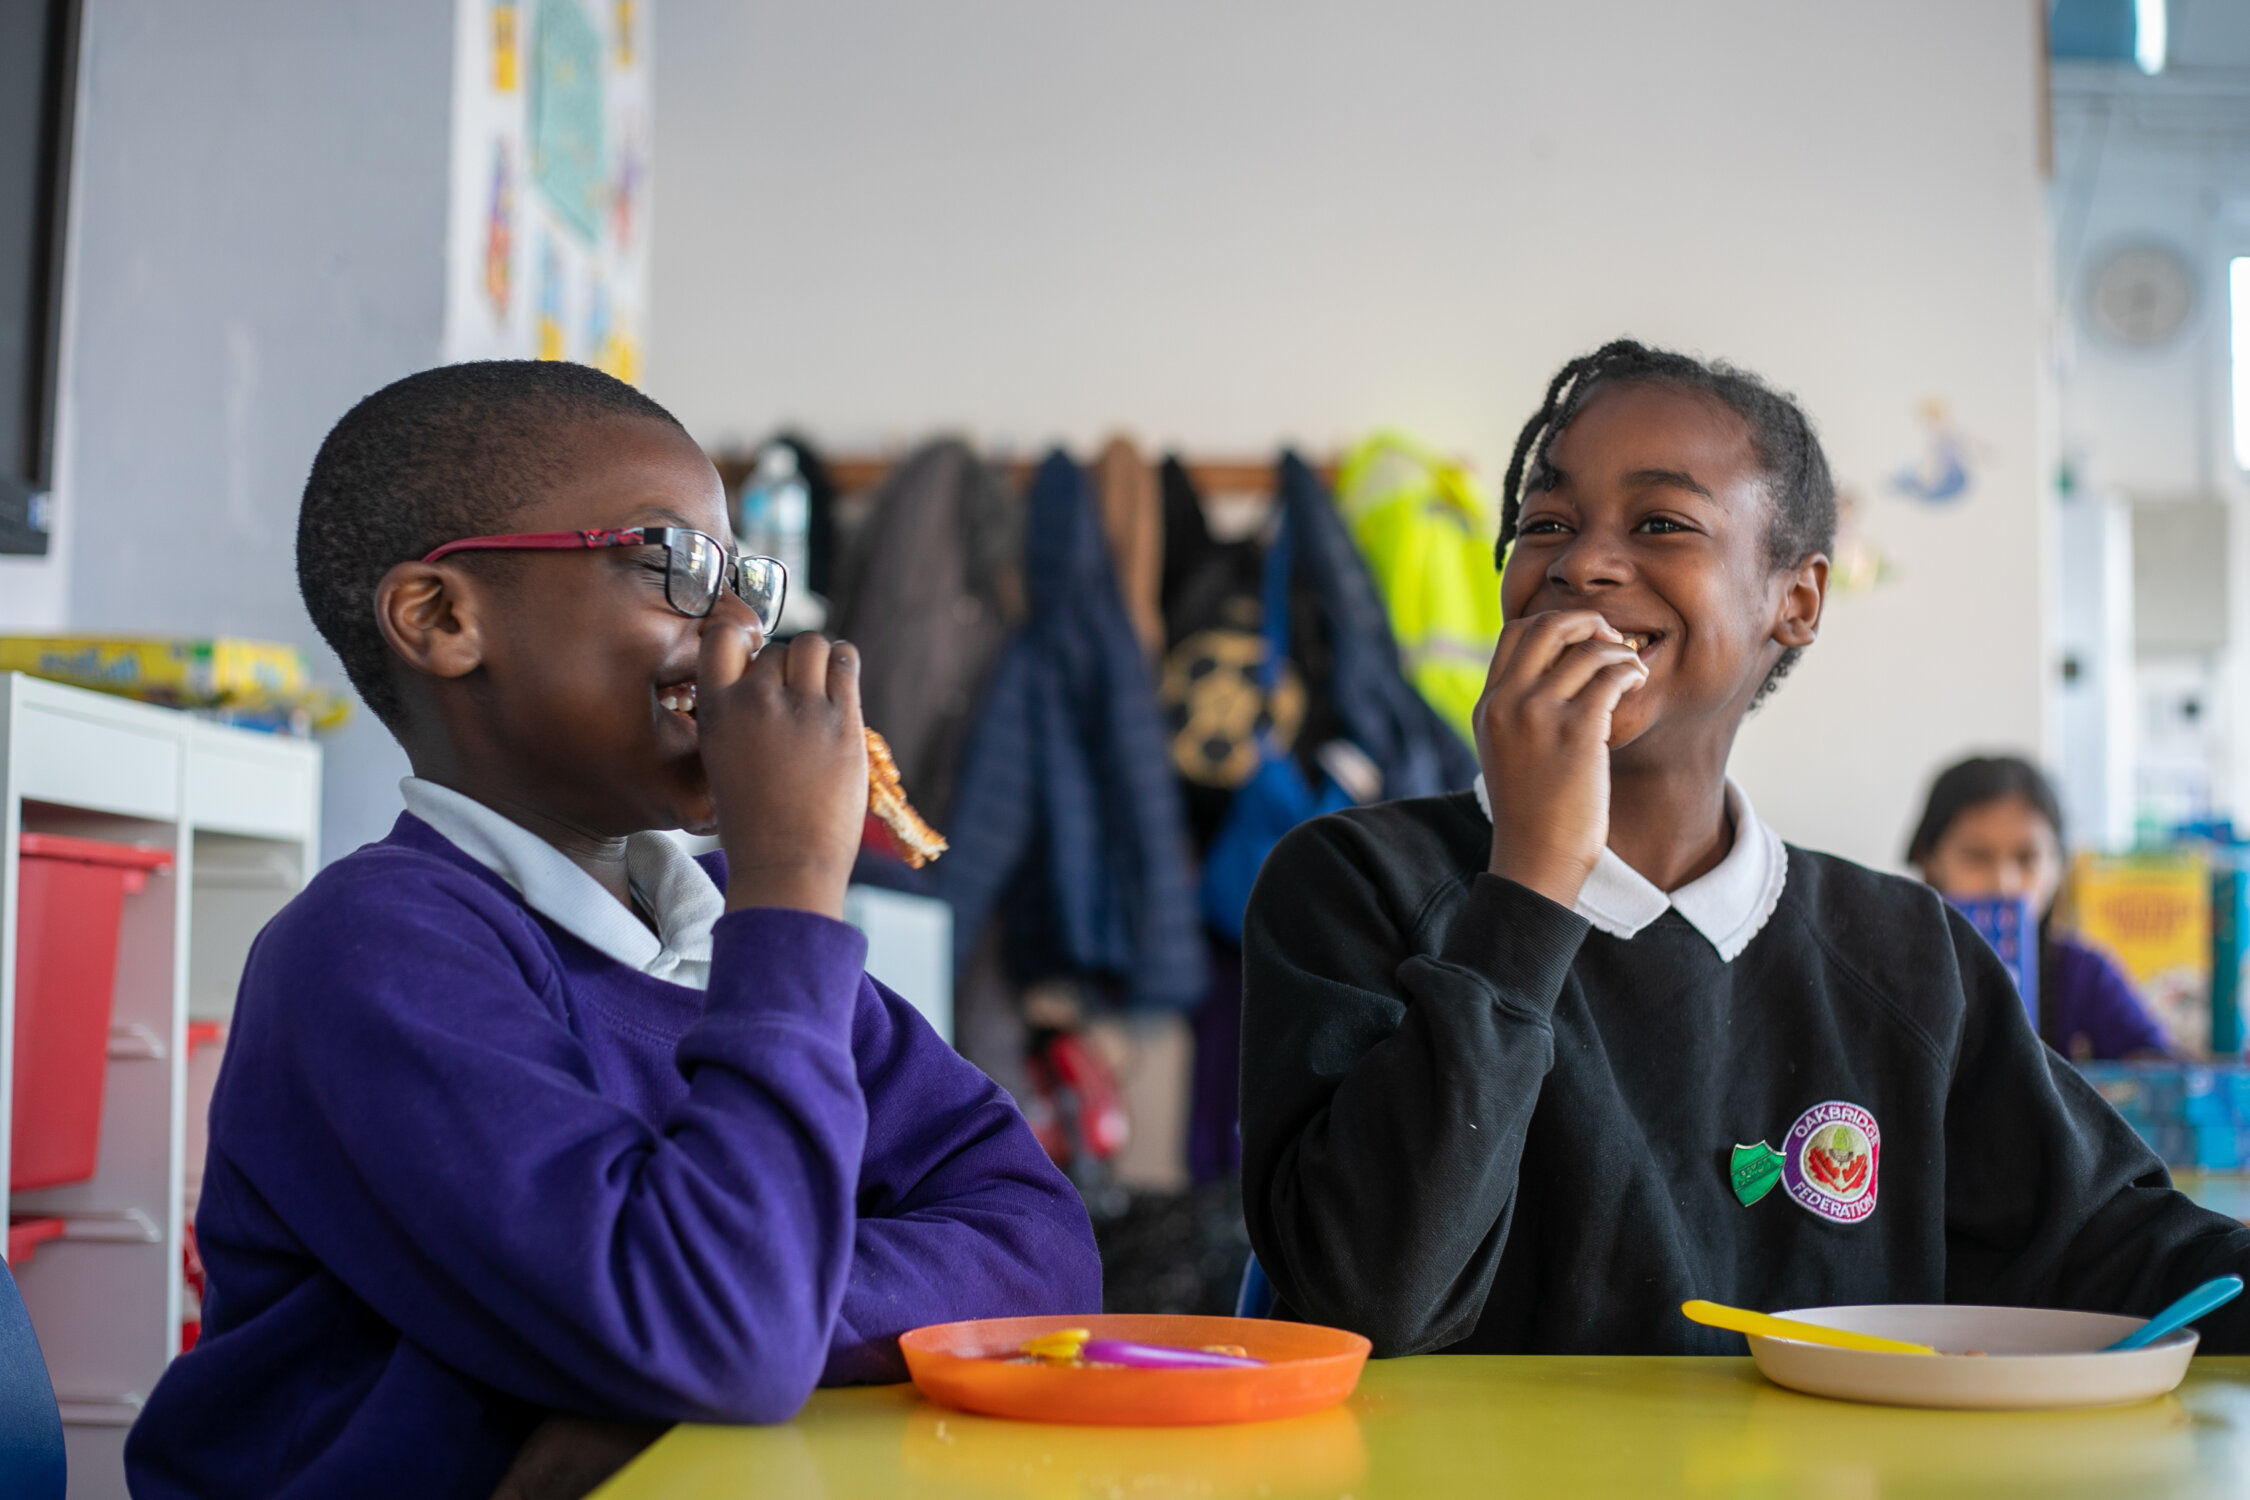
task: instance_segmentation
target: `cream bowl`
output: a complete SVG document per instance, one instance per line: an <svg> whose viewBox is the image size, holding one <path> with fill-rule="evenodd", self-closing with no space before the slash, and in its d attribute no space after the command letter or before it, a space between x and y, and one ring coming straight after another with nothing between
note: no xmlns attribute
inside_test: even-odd
<svg viewBox="0 0 2250 1500"><path fill-rule="evenodd" d="M1751 1354L1762 1374L1778 1385L1810 1394L1866 1403L1956 1409L2044 1409L2119 1405L2151 1399L2173 1390L2182 1380L2199 1339L2192 1329L2179 1330L2144 1349L2103 1353L2102 1349L2142 1325L2144 1319L2082 1311L1959 1305L1880 1304L1789 1309L1775 1315L1812 1324L1931 1345L1943 1352L1936 1356L1856 1351L1764 1336L1747 1336Z"/></svg>

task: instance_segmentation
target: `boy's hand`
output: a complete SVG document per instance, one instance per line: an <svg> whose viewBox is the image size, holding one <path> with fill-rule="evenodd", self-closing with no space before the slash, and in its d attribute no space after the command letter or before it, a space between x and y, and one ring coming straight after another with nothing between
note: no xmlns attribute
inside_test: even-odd
<svg viewBox="0 0 2250 1500"><path fill-rule="evenodd" d="M697 694L699 749L714 799L720 838L729 866L727 910L761 906L790 907L841 918L845 891L861 839L868 798L868 766L859 695L859 659L854 647L809 633L752 657L753 633L715 618L701 639Z"/></svg>
<svg viewBox="0 0 2250 1500"><path fill-rule="evenodd" d="M1610 800L1608 741L1613 711L1625 693L1647 681L1647 668L1601 615L1592 611L1560 611L1510 621L1502 633L1475 720L1477 747L1494 818L1490 872L1515 881L1567 907L1572 906L1607 843Z"/></svg>

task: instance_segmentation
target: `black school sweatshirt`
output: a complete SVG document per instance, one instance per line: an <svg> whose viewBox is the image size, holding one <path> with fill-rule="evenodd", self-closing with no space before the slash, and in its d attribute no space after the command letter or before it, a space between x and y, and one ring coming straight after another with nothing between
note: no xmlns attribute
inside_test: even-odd
<svg viewBox="0 0 2250 1500"><path fill-rule="evenodd" d="M2038 1041L1997 957L1929 888L1792 846L1778 909L1731 964L1674 910L1625 941L1532 891L1486 872L1491 827L1468 792L1354 810L1305 823L1276 846L1254 891L1246 925L1242 1108L1246 1210L1252 1242L1282 1301L1276 1313L1363 1332L1378 1353L1742 1354L1741 1337L1687 1322L1678 1305L1696 1297L1762 1310L1882 1302L2052 1306L2145 1315L2212 1275L2250 1272L2250 1230L2174 1192L2162 1164L2071 1066ZM1731 1186L1734 1147L1766 1143L1796 1169L1748 1207ZM2201 1320L2205 1353L2250 1350L2249 1297Z"/></svg>

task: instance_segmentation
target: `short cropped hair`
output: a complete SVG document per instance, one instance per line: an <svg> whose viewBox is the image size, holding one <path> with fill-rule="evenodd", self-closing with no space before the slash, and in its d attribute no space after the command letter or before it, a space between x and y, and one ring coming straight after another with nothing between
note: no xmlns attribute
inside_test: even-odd
<svg viewBox="0 0 2250 1500"><path fill-rule="evenodd" d="M1504 481L1496 561L1504 564L1525 496L1553 487L1550 446L1596 391L1608 385L1645 384L1698 392L1717 400L1745 422L1755 458L1764 474L1772 505L1764 545L1770 566L1786 569L1833 548L1838 516L1836 490L1826 455L1808 417L1791 396L1772 388L1754 374L1721 361L1708 361L1619 339L1567 363L1551 380L1541 407L1520 430ZM1757 691L1762 701L1801 658L1802 647L1786 649Z"/></svg>
<svg viewBox="0 0 2250 1500"><path fill-rule="evenodd" d="M561 479L568 461L564 430L576 424L612 418L637 418L681 426L667 410L629 385L583 364L521 360L471 362L433 368L398 380L360 401L329 432L316 455L303 495L296 536L300 594L317 630L338 656L361 699L396 734L406 712L392 676L389 650L377 624L374 595L387 570L461 537L505 531L507 517Z"/></svg>

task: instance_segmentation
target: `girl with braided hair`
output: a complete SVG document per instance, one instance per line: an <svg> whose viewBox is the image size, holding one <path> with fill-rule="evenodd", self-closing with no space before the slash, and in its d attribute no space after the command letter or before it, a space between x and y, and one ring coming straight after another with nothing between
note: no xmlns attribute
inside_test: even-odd
<svg viewBox="0 0 2250 1500"><path fill-rule="evenodd" d="M1740 722L1815 640L1824 603L1836 499L1820 443L1798 405L1746 371L1620 340L1564 366L1517 442L1506 480L1500 545L1504 629L1475 719L1482 775L1472 791L1350 810L1299 826L1268 859L1246 919L1242 1119L1246 1208L1253 1243L1287 1314L1361 1330L1379 1352L1741 1354L1740 1338L1686 1321L1678 1305L1693 1297L1758 1308L1877 1302L1978 1302L2148 1313L2209 1276L2250 1268L2250 1230L2178 1195L2139 1138L2036 1036L1997 957L1929 887L1781 843L1725 769ZM2203 1319L2206 1350L2250 1349L2250 1310Z"/></svg>

